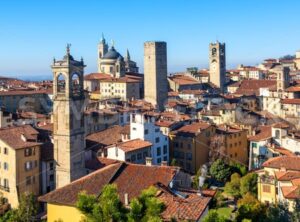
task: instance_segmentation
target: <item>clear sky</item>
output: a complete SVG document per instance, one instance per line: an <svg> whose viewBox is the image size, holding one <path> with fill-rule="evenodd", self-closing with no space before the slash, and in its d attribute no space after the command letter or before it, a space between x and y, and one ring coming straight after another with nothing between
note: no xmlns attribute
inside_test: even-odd
<svg viewBox="0 0 300 222"><path fill-rule="evenodd" d="M143 68L143 42L150 40L162 40L168 42L168 68L170 72L185 70L186 67L193 66L204 68L208 67L208 44L213 41L218 40L227 44L227 67L233 67L241 63L251 65L255 65L265 58L282 56L288 54L294 54L296 50L300 49L300 1L296 0L174 0L77 0L71 1L63 0L0 0L0 75L21 76L29 76L38 75L51 77L51 71L50 67L53 57L59 59L64 55L66 43L72 43L71 52L75 59L82 56L87 64L86 73L97 71L97 45L103 32L108 41L114 39L116 48L123 56L128 47L133 60L137 61L139 66Z"/></svg>

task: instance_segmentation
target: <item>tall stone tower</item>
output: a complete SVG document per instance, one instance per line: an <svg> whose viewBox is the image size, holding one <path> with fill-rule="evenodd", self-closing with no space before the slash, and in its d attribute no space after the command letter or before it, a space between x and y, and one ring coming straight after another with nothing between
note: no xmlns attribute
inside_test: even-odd
<svg viewBox="0 0 300 222"><path fill-rule="evenodd" d="M280 92L284 92L286 88L290 87L289 86L290 78L290 69L287 67L282 67L282 71L281 69L280 72L277 73L277 91Z"/></svg>
<svg viewBox="0 0 300 222"><path fill-rule="evenodd" d="M226 79L226 60L225 47L225 43L221 43L217 42L215 43L211 43L209 46L209 54L210 74L210 82L220 88L223 93L224 90L224 86Z"/></svg>
<svg viewBox="0 0 300 222"><path fill-rule="evenodd" d="M84 117L83 110L85 95L84 97L83 86L84 64L83 60L77 62L70 54L70 45L68 45L66 54L62 60L58 61L54 60L51 67L53 72L53 89L54 99L53 114L54 130L53 134L54 140L54 157L56 164L55 168L56 170L56 189L70 183L72 181L85 175L85 162L84 155L85 143L84 132L85 134L84 125Z"/></svg>
<svg viewBox="0 0 300 222"><path fill-rule="evenodd" d="M102 38L99 44L98 45L98 72L101 73L102 71L100 67L101 60L105 53L106 54L108 50L108 44L107 44L103 34L102 33Z"/></svg>
<svg viewBox="0 0 300 222"><path fill-rule="evenodd" d="M167 69L167 46L166 42L145 42L144 45L144 90L145 100L151 103L156 106L160 110L164 110L164 104L167 100L168 92Z"/></svg>

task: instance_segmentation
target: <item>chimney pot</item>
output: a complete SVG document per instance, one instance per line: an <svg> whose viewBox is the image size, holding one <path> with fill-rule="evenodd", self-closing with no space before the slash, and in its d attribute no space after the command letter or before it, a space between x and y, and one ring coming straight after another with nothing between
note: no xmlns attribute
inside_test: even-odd
<svg viewBox="0 0 300 222"><path fill-rule="evenodd" d="M146 166L152 166L152 158L150 157L146 157Z"/></svg>

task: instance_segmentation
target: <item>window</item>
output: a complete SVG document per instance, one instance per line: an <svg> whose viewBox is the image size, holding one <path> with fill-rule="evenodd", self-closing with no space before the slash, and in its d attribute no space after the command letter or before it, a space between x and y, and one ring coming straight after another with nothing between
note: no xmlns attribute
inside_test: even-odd
<svg viewBox="0 0 300 222"><path fill-rule="evenodd" d="M137 155L137 159L140 160L142 159L142 153L138 153Z"/></svg>
<svg viewBox="0 0 300 222"><path fill-rule="evenodd" d="M161 162L161 158L158 158L157 161L158 164L162 163Z"/></svg>
<svg viewBox="0 0 300 222"><path fill-rule="evenodd" d="M148 156L148 152L146 150L144 153L143 151L143 156L144 158Z"/></svg>
<svg viewBox="0 0 300 222"><path fill-rule="evenodd" d="M165 161L167 161L168 157L167 159L167 156L164 156L163 159Z"/></svg>
<svg viewBox="0 0 300 222"><path fill-rule="evenodd" d="M136 131L136 128L135 127L131 128L135 131Z"/></svg>
<svg viewBox="0 0 300 222"><path fill-rule="evenodd" d="M33 167L33 162L32 161L29 161L25 162L25 170L27 171L32 169Z"/></svg>
<svg viewBox="0 0 300 222"><path fill-rule="evenodd" d="M29 177L26 177L26 185L30 185L31 183L31 176L27 176Z"/></svg>
<svg viewBox="0 0 300 222"><path fill-rule="evenodd" d="M4 150L4 154L6 154L7 156L8 152L8 148L5 147Z"/></svg>
<svg viewBox="0 0 300 222"><path fill-rule="evenodd" d="M4 188L9 188L9 183L8 179L4 179L3 181L4 183L3 184Z"/></svg>
<svg viewBox="0 0 300 222"><path fill-rule="evenodd" d="M275 138L278 139L280 138L280 130L276 130L275 133Z"/></svg>
<svg viewBox="0 0 300 222"><path fill-rule="evenodd" d="M9 167L7 162L4 162L3 168L5 169L3 170L8 170Z"/></svg>
<svg viewBox="0 0 300 222"><path fill-rule="evenodd" d="M191 169L191 164L190 163L186 163L186 168L189 172Z"/></svg>
<svg viewBox="0 0 300 222"><path fill-rule="evenodd" d="M54 181L54 175L52 173L49 177L49 181L52 182Z"/></svg>
<svg viewBox="0 0 300 222"><path fill-rule="evenodd" d="M50 170L54 170L54 163L52 161L49 165Z"/></svg>
<svg viewBox="0 0 300 222"><path fill-rule="evenodd" d="M178 147L178 142L175 142L174 145L177 149Z"/></svg>
<svg viewBox="0 0 300 222"><path fill-rule="evenodd" d="M161 129L157 128L156 127L155 132L159 132L160 130Z"/></svg>
<svg viewBox="0 0 300 222"><path fill-rule="evenodd" d="M26 158L27 156L31 156L32 154L32 149L30 148L27 148L24 150Z"/></svg>
<svg viewBox="0 0 300 222"><path fill-rule="evenodd" d="M145 129L144 132L145 136L146 135L149 133L148 129Z"/></svg>
<svg viewBox="0 0 300 222"><path fill-rule="evenodd" d="M257 148L257 143L252 143L252 148Z"/></svg>
<svg viewBox="0 0 300 222"><path fill-rule="evenodd" d="M192 153L186 153L186 159L188 160L192 160Z"/></svg>
<svg viewBox="0 0 300 222"><path fill-rule="evenodd" d="M156 143L159 143L160 142L160 138L158 137L156 137L155 140Z"/></svg>
<svg viewBox="0 0 300 222"><path fill-rule="evenodd" d="M188 144L188 148L190 151L191 147L192 147L190 143Z"/></svg>
<svg viewBox="0 0 300 222"><path fill-rule="evenodd" d="M131 162L134 162L136 159L136 155L132 155L131 158Z"/></svg>
<svg viewBox="0 0 300 222"><path fill-rule="evenodd" d="M161 147L157 147L157 156L160 156L161 154Z"/></svg>
<svg viewBox="0 0 300 222"><path fill-rule="evenodd" d="M263 185L263 192L270 193L271 191L271 189L269 185Z"/></svg>
<svg viewBox="0 0 300 222"><path fill-rule="evenodd" d="M163 154L167 154L168 150L168 149L167 145L164 145L163 148Z"/></svg>

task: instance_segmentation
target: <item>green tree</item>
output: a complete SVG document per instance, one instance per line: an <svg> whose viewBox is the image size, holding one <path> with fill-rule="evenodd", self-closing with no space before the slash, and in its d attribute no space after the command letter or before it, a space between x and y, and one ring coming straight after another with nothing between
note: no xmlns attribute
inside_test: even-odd
<svg viewBox="0 0 300 222"><path fill-rule="evenodd" d="M33 221L38 211L38 205L36 199L36 197L31 193L23 193L20 198L20 200L18 208L10 210L4 214L0 220L2 222L29 222Z"/></svg>
<svg viewBox="0 0 300 222"><path fill-rule="evenodd" d="M240 183L240 191L241 195L245 195L246 193L250 193L255 196L257 195L257 174L253 173L249 173L241 178Z"/></svg>
<svg viewBox="0 0 300 222"><path fill-rule="evenodd" d="M171 161L170 166L177 166L177 161L174 157Z"/></svg>
<svg viewBox="0 0 300 222"><path fill-rule="evenodd" d="M266 213L266 221L279 222L285 221L286 222L290 221L294 221L296 220L291 220L291 216L288 210L288 205L286 204L280 203L276 205L271 205L267 208Z"/></svg>
<svg viewBox="0 0 300 222"><path fill-rule="evenodd" d="M119 198L116 185L112 184L107 184L109 185L104 186L100 195L98 198L93 195L89 195L84 192L80 193L78 197L78 200L76 204L77 208L86 216L86 221L91 222L103 222L120 221L124 220L125 213L125 209L122 204Z"/></svg>
<svg viewBox="0 0 300 222"><path fill-rule="evenodd" d="M164 204L156 197L157 192L156 188L152 186L142 192L140 196L137 198L135 198L131 201L130 206L131 210L128 214L128 221L133 221L131 222L138 221L147 221L158 222L163 220L160 217L161 214L164 208Z"/></svg>
<svg viewBox="0 0 300 222"><path fill-rule="evenodd" d="M220 216L216 210L212 209L211 211L210 209L208 213L203 220L203 222L225 222L227 221L224 217Z"/></svg>
<svg viewBox="0 0 300 222"><path fill-rule="evenodd" d="M225 163L224 162L223 160L219 159L212 164L210 168L210 172L211 176L217 180L218 181L222 182L226 182L229 178L231 174L231 171L230 166Z"/></svg>
<svg viewBox="0 0 300 222"><path fill-rule="evenodd" d="M291 216L292 216L292 221L296 222L300 222L300 199L296 199L295 201L295 205L294 210Z"/></svg>
<svg viewBox="0 0 300 222"><path fill-rule="evenodd" d="M242 221L243 219L247 219L258 222L259 221L264 221L265 217L264 218L265 212L265 208L254 196L249 193L247 193L247 194L243 196L243 198L238 201L238 208L237 217L237 221Z"/></svg>
<svg viewBox="0 0 300 222"><path fill-rule="evenodd" d="M225 186L224 191L227 195L231 196L236 199L239 197L240 197L240 175L237 173L235 173L231 175L231 179L229 183L228 181Z"/></svg>
<svg viewBox="0 0 300 222"><path fill-rule="evenodd" d="M236 162L232 161L230 161L229 165L231 169L232 174L233 173L237 173L241 175L242 176L246 175L247 173L247 168L246 166Z"/></svg>

